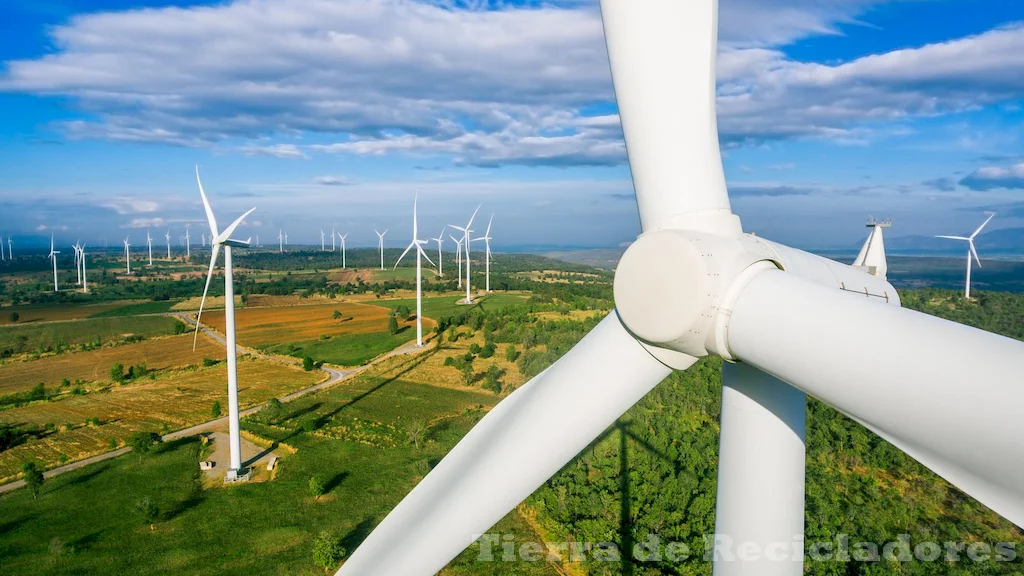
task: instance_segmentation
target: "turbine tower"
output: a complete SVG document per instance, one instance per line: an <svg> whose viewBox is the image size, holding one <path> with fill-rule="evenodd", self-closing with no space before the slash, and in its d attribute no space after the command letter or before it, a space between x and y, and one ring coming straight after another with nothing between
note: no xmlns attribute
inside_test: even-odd
<svg viewBox="0 0 1024 576"><path fill-rule="evenodd" d="M150 267L153 265L152 260L152 239L150 235L149 229L147 229L147 238L146 238L148 250L149 265Z"/></svg>
<svg viewBox="0 0 1024 576"><path fill-rule="evenodd" d="M378 245L380 256L380 269L384 271L384 257L383 253L384 247L384 235L387 233L388 229L381 233L374 229L375 232L378 236L379 240Z"/></svg>
<svg viewBox="0 0 1024 576"><path fill-rule="evenodd" d="M204 248L206 244L206 238L205 233L202 233L201 236L201 244Z"/></svg>
<svg viewBox="0 0 1024 576"><path fill-rule="evenodd" d="M972 266L972 255L980 269L982 266L974 244L974 239L991 220L996 214L991 212L989 216L969 237L955 236L947 236L941 235L935 237L940 238L964 241L968 242L968 248L966 258L966 269L965 298L970 299L971 278Z"/></svg>
<svg viewBox="0 0 1024 576"><path fill-rule="evenodd" d="M431 240L437 242L439 260L437 266L438 264L438 277L443 279L443 257L442 248L443 238L446 226L442 228L442 231L437 238L431 238Z"/></svg>
<svg viewBox="0 0 1024 576"><path fill-rule="evenodd" d="M81 256L80 251L80 241L76 241L76 244L72 245L74 252L74 261L76 269L76 274L77 278L76 285L81 285L82 283L80 260Z"/></svg>
<svg viewBox="0 0 1024 576"><path fill-rule="evenodd" d="M332 252L336 251L336 226L332 225L332 231L331 235L332 241Z"/></svg>
<svg viewBox="0 0 1024 576"><path fill-rule="evenodd" d="M52 261L53 269L54 291L55 292L59 291L58 284L58 280L56 262L56 255L60 253L59 251L55 251L54 246L54 240L51 234L51 248L48 256Z"/></svg>
<svg viewBox="0 0 1024 576"><path fill-rule="evenodd" d="M186 258L190 260L190 232L188 226L186 228L184 238L186 250Z"/></svg>
<svg viewBox="0 0 1024 576"><path fill-rule="evenodd" d="M211 232L211 259L200 308L197 315L193 351L199 329L202 310L216 264L219 247L224 246L225 294L225 336L227 353L228 383L230 468L227 477L233 479L241 468L241 455L235 332L235 321L232 258L232 247L247 248L250 244L248 239L244 241L232 239L231 235L247 216L253 212L255 208L249 210L220 233L214 214L203 189L197 166L196 171L197 181Z"/></svg>
<svg viewBox="0 0 1024 576"><path fill-rule="evenodd" d="M12 238L9 234L7 239L8 245L8 259L13 260Z"/></svg>
<svg viewBox="0 0 1024 576"><path fill-rule="evenodd" d="M479 205L472 215L465 228L453 225L449 226L463 232L463 244L465 251L465 263L466 295L465 304L472 304L470 288L471 284L470 261L470 247L471 239L470 235L473 230L471 229L472 223L480 207Z"/></svg>
<svg viewBox="0 0 1024 576"><path fill-rule="evenodd" d="M2 261L6 260L5 254L5 250L3 244L3 238L4 237L0 236L0 261Z"/></svg>
<svg viewBox="0 0 1024 576"><path fill-rule="evenodd" d="M283 253L283 241L284 237L283 233L279 228L279 234L278 238L279 242L279 253Z"/></svg>
<svg viewBox="0 0 1024 576"><path fill-rule="evenodd" d="M347 268L346 267L346 248L345 241L347 237L347 232L344 236L339 233L337 235L341 242L340 246L343 256L343 269Z"/></svg>
<svg viewBox="0 0 1024 576"><path fill-rule="evenodd" d="M130 247L129 238L131 237L126 237L123 242L124 244L126 264L126 274L129 275L131 274L130 263Z"/></svg>
<svg viewBox="0 0 1024 576"><path fill-rule="evenodd" d="M491 260L491 253L489 243L491 239L490 234L490 230L493 219L493 213L489 220L487 228L484 236L479 238L473 239L473 241L485 241L485 292L490 293L489 282L489 264Z"/></svg>
<svg viewBox="0 0 1024 576"><path fill-rule="evenodd" d="M83 288L83 293L88 293L87 281L86 264L85 244L82 244L79 249L80 254L79 258L81 270L81 284Z"/></svg>
<svg viewBox="0 0 1024 576"><path fill-rule="evenodd" d="M434 264L422 249L422 245L427 243L427 241L418 239L417 205L418 199L418 193L414 198L413 223L413 234L411 242L396 262L394 269L397 269L398 265L404 257L412 248L416 247L416 313L417 347L422 347L422 302L421 279L422 275L421 264L421 256Z"/></svg>
<svg viewBox="0 0 1024 576"><path fill-rule="evenodd" d="M320 230L321 242L321 251L325 251L325 234L323 230L323 229Z"/></svg>
<svg viewBox="0 0 1024 576"><path fill-rule="evenodd" d="M887 261L884 246L883 229L892 227L892 219L877 220L870 216L866 226L871 232L866 240L852 266L874 276L883 278L887 277Z"/></svg>
<svg viewBox="0 0 1024 576"><path fill-rule="evenodd" d="M600 0L606 43L642 230L616 267L613 291L616 309L552 366L516 390L483 417L362 542L337 573L342 576L434 575L589 445L674 370L687 370L700 357L716 355L724 361L715 532L760 553L715 559L714 576L799 576L803 574L806 393L851 417L1019 526L1024 524L1024 421L1019 412L1024 403L1024 343L900 307L899 295L888 281L840 263L742 232L740 219L732 213L721 160L715 106L718 5L717 0ZM999 398L998 402L967 402L971 398Z"/></svg>
<svg viewBox="0 0 1024 576"><path fill-rule="evenodd" d="M458 271L458 283L457 288L460 289L462 288L462 239L458 239L451 235L448 236L456 243L456 255Z"/></svg>

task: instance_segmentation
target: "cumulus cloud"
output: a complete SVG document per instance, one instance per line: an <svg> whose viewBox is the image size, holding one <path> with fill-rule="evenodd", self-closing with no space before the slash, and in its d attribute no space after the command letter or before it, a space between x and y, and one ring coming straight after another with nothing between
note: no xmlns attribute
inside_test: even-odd
<svg viewBox="0 0 1024 576"><path fill-rule="evenodd" d="M450 156L458 165L620 165L625 159L613 98L597 2L532 2L514 7L498 1L328 0L236 0L215 6L173 7L80 15L51 30L54 52L36 58L7 62L0 76L1 90L68 97L93 119L68 121L62 127L69 137L202 146L237 138L253 140L241 153L303 159L312 151L372 155L394 153ZM722 141L728 146L786 138L817 138L851 144L865 143L877 135L873 124L951 112L1019 98L1024 89L1024 25L1009 26L975 36L833 64L794 61L777 48L807 36L836 34L879 0L722 0L720 17L719 106ZM268 143L268 138L292 137L308 132L326 135L317 146Z"/></svg>
<svg viewBox="0 0 1024 576"><path fill-rule="evenodd" d="M353 185L353 182L345 178L337 176L322 176L314 178L314 183L327 186L346 186Z"/></svg>
<svg viewBox="0 0 1024 576"><path fill-rule="evenodd" d="M168 221L163 218L157 217L155 218L135 218L130 220L126 227L128 228L137 229L155 227L162 227L168 224Z"/></svg>
<svg viewBox="0 0 1024 576"><path fill-rule="evenodd" d="M139 213L149 213L156 212L160 206L156 201L139 199L125 198L116 198L101 205L103 207L111 209L121 215L127 215Z"/></svg>
<svg viewBox="0 0 1024 576"><path fill-rule="evenodd" d="M983 191L995 189L1024 189L1024 162L1007 167L991 166L981 167L960 180L960 184L972 190Z"/></svg>

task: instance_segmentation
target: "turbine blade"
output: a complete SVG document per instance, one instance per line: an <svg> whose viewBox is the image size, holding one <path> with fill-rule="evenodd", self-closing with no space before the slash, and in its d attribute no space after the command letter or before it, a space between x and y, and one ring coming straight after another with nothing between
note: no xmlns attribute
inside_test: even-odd
<svg viewBox="0 0 1024 576"><path fill-rule="evenodd" d="M977 264L980 269L982 266L980 259L978 256L973 240L969 240L969 249L971 254L974 258Z"/></svg>
<svg viewBox="0 0 1024 576"><path fill-rule="evenodd" d="M736 298L728 328L728 346L734 356L786 382L845 413L1018 526L1024 526L1024 433L1024 421L1019 414L1024 403L1024 387L1019 385L1024 368L1024 343L924 314L885 304L882 300L823 287L781 271L767 271L755 276Z"/></svg>
<svg viewBox="0 0 1024 576"><path fill-rule="evenodd" d="M421 256L427 260L432 266L436 266L436 265L430 258L425 251L424 251L419 243L416 243L416 247Z"/></svg>
<svg viewBox="0 0 1024 576"><path fill-rule="evenodd" d="M492 213L488 222L488 224L485 232L485 236L489 236L490 234L491 225L493 221L494 214Z"/></svg>
<svg viewBox="0 0 1024 576"><path fill-rule="evenodd" d="M959 236L958 236L937 235L936 238L950 239L957 240L967 241L971 239L970 238Z"/></svg>
<svg viewBox="0 0 1024 576"><path fill-rule="evenodd" d="M254 207L241 216L225 229L223 233L216 238L215 242L222 243L228 239L234 231L242 222L245 218L255 211L256 208Z"/></svg>
<svg viewBox="0 0 1024 576"><path fill-rule="evenodd" d="M428 576L436 573L588 445L629 408L666 377L672 371L658 361L625 330L614 311L560 360L502 401L473 428L364 541L337 573L341 576Z"/></svg>
<svg viewBox="0 0 1024 576"><path fill-rule="evenodd" d="M992 213L974 232L969 238L973 240L982 230L992 219L997 214Z"/></svg>
<svg viewBox="0 0 1024 576"><path fill-rule="evenodd" d="M196 166L196 176L198 185L212 234L214 236L218 236L216 219L202 185L199 174L198 166ZM188 231L186 227L186 237L188 233Z"/></svg>
<svg viewBox="0 0 1024 576"><path fill-rule="evenodd" d="M194 336L193 350L195 352L198 333L200 328L200 323L201 315L212 277L219 249L219 244L214 244L211 251L211 258L207 277L199 310L197 314L196 324Z"/></svg>
<svg viewBox="0 0 1024 576"><path fill-rule="evenodd" d="M462 229L465 231L469 229L472 225L473 221L479 210L482 205L478 205L478 207L474 211L465 229Z"/></svg>
<svg viewBox="0 0 1024 576"><path fill-rule="evenodd" d="M410 250L412 247L416 245L415 241L409 245L401 255L394 266L392 270L397 269L398 264L399 264L404 257Z"/></svg>

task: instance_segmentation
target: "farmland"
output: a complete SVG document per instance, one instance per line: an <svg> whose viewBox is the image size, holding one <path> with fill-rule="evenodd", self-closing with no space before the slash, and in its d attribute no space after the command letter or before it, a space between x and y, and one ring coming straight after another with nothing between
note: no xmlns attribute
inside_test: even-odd
<svg viewBox="0 0 1024 576"><path fill-rule="evenodd" d="M21 462L32 459L48 467L58 464L61 453L72 461L107 451L111 440L121 444L133 432L143 430L156 431L167 430L172 431L209 420L212 401L224 398L226 366L223 362L211 367L198 367L171 372L124 386L115 385L80 395L71 395L56 401L43 401L0 411L0 423L27 428L46 429L51 425L55 431L0 453L0 478L9 478L20 469ZM311 385L323 377L321 372L307 372L273 362L244 357L239 362L239 396L242 409ZM86 419L98 418L100 425L86 425Z"/></svg>
<svg viewBox="0 0 1024 576"><path fill-rule="evenodd" d="M40 353L57 349L85 345L104 344L118 341L130 336L143 338L171 334L183 329L181 322L174 318L162 316L133 316L121 318L100 318L48 323L8 326L0 328L0 353L10 356L25 353Z"/></svg>
<svg viewBox="0 0 1024 576"><path fill-rule="evenodd" d="M115 302L106 302L98 304L73 305L36 304L0 307L0 327L15 324L24 324L38 322L50 322L80 319L101 315L111 310L121 307L123 303ZM12 314L18 314L17 322L12 321Z"/></svg>

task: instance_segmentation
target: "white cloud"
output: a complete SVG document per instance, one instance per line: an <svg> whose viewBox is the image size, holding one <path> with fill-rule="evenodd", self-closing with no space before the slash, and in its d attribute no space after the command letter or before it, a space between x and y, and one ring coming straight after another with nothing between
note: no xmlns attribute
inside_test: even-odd
<svg viewBox="0 0 1024 576"><path fill-rule="evenodd" d="M984 191L994 189L1024 189L1024 163L1019 163L1007 167L993 166L987 166L981 167L960 180L960 184L973 190Z"/></svg>
<svg viewBox="0 0 1024 576"><path fill-rule="evenodd" d="M303 159L310 152L446 155L463 164L585 165L622 163L625 158L617 116L584 112L611 103L612 91L596 2L588 1L515 7L502 4L500 10L473 9L494 2L418 2L410 0L236 0L227 4L182 8L173 7L81 15L51 30L55 51L34 59L8 62L0 78L0 90L69 97L96 119L68 121L62 127L70 137L202 146L237 138L253 140L241 153ZM877 125L1015 100L1024 93L1024 25L1009 26L972 37L833 64L792 61L778 47L808 36L835 34L881 0L722 0L719 106L722 139L728 145L788 138L817 138L854 145L897 133ZM266 142L268 138L298 136L309 131L329 136L313 147Z"/></svg>
<svg viewBox="0 0 1024 576"><path fill-rule="evenodd" d="M155 227L163 227L168 224L168 221L163 218L156 217L158 218L135 218L130 220L126 227L136 229Z"/></svg>
<svg viewBox="0 0 1024 576"><path fill-rule="evenodd" d="M354 183L344 177L334 176L321 176L314 178L314 183L327 186L348 186Z"/></svg>
<svg viewBox="0 0 1024 576"><path fill-rule="evenodd" d="M139 213L150 213L155 212L161 207L156 201L130 198L115 198L101 205L103 207L111 209L121 215L127 215Z"/></svg>

